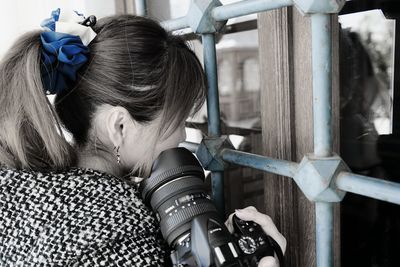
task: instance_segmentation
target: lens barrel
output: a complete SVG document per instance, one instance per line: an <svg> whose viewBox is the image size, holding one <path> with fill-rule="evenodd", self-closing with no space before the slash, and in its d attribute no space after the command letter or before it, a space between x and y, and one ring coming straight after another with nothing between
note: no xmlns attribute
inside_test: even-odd
<svg viewBox="0 0 400 267"><path fill-rule="evenodd" d="M139 190L146 204L150 205L157 214L159 220L162 233L167 242L171 245L184 234L190 231L190 222L197 216L204 214L208 214L212 217L219 217L214 204L210 199L206 186L204 184L204 170L194 155L188 150L184 148L172 148L162 152L153 164L151 176L140 183Z"/></svg>

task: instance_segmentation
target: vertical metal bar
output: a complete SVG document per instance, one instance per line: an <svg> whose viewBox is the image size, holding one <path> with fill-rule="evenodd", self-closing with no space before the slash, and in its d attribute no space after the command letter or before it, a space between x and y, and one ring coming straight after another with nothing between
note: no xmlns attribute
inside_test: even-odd
<svg viewBox="0 0 400 267"><path fill-rule="evenodd" d="M207 33L202 35L203 46L204 52L204 63L205 71L207 76L208 84L207 106L208 118L208 135L212 137L218 137L221 135L220 122L219 96L218 91L217 65L216 60L216 56L215 37L213 33ZM212 184L212 197L216 204L218 210L223 217L225 215L224 206L224 176L223 172L211 172Z"/></svg>
<svg viewBox="0 0 400 267"><path fill-rule="evenodd" d="M225 218L225 213L224 192L224 172L213 172L211 173L212 191L212 198L215 203L217 209L222 218Z"/></svg>
<svg viewBox="0 0 400 267"><path fill-rule="evenodd" d="M135 0L136 14L139 16L146 16L147 14L147 5L146 0Z"/></svg>
<svg viewBox="0 0 400 267"><path fill-rule="evenodd" d="M332 61L331 34L330 15L326 14L311 14L312 32L312 60L313 82L313 112L314 152L315 156L322 157L330 156L332 152L332 95ZM317 267L324 267L333 266L333 208L332 203L316 202L316 245Z"/></svg>
<svg viewBox="0 0 400 267"><path fill-rule="evenodd" d="M202 35L203 46L204 50L204 63L205 71L207 76L208 84L207 106L208 116L208 135L212 137L217 137L221 135L220 124L220 117L219 100L218 87L217 68L216 57L215 38L214 34L208 33Z"/></svg>
<svg viewBox="0 0 400 267"><path fill-rule="evenodd" d="M333 213L333 203L316 202L316 238L317 267L322 267L333 266Z"/></svg>
<svg viewBox="0 0 400 267"><path fill-rule="evenodd" d="M314 14L311 16L312 24L312 62L313 84L313 113L314 135L314 155L323 157L331 155L332 147L332 120L331 116L332 102L332 94L331 90L332 76L332 63L331 58L332 54L331 43L330 15L326 14Z"/></svg>

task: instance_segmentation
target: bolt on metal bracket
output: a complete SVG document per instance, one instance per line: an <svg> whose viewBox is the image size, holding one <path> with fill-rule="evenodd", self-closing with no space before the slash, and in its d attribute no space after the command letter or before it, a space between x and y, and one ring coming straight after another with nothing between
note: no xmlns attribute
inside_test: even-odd
<svg viewBox="0 0 400 267"><path fill-rule="evenodd" d="M306 15L310 14L319 13L339 13L346 1L344 0L293 0L294 3L297 8L301 13Z"/></svg>
<svg viewBox="0 0 400 267"><path fill-rule="evenodd" d="M222 29L225 25L227 21L223 21L217 22L212 16L211 12L214 7L220 6L223 4L218 0L192 0L188 13L186 17L188 24L195 33L212 33L217 32Z"/></svg>
<svg viewBox="0 0 400 267"><path fill-rule="evenodd" d="M341 171L349 172L350 170L342 159L336 154L330 157L316 157L312 154L307 154L302 160L294 177L293 177L297 184L305 195L310 201L339 202L343 199L346 193L345 191L340 190L336 187L334 182Z"/></svg>
<svg viewBox="0 0 400 267"><path fill-rule="evenodd" d="M215 171L224 171L228 164L223 160L221 155L221 151L226 148L235 149L232 144L228 137L229 136L224 135L220 137L205 137L201 142L196 152L196 155L202 164L202 165L206 170Z"/></svg>

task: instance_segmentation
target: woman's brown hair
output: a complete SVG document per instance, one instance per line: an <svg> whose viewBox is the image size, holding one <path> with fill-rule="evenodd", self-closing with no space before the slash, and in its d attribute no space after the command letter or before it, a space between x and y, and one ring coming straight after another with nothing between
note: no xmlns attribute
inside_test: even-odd
<svg viewBox="0 0 400 267"><path fill-rule="evenodd" d="M90 54L89 62L78 71L78 80L66 90L56 96L55 101L56 115L45 96L40 74L40 31L27 34L18 41L0 66L0 107L2 128L0 132L0 163L17 168L64 168L74 164L74 152L62 136L58 121L72 134L75 145L82 147L89 146L93 138L91 134L93 119L97 108L104 104L124 107L137 123L147 123L161 115L163 126L160 130L159 136L182 123L192 111L197 111L204 102L206 85L204 72L198 59L183 39L166 32L158 23L150 19L131 15L121 15L101 18L93 28L98 36L89 44Z"/></svg>

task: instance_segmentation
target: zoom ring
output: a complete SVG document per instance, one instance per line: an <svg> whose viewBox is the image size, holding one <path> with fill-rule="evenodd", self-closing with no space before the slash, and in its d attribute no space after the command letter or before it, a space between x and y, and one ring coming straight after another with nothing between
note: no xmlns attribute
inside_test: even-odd
<svg viewBox="0 0 400 267"><path fill-rule="evenodd" d="M164 183L171 180L175 178L175 176L179 174L180 175L184 174L186 172L192 172L199 173L202 175L204 175L203 169L201 167L193 165L189 165L191 166L180 166L176 168L168 170L169 171L164 172L153 178L149 178L142 181L139 187L139 191L142 192L142 196L145 201L150 190L155 189L159 183L163 182Z"/></svg>
<svg viewBox="0 0 400 267"><path fill-rule="evenodd" d="M190 177L184 177L184 181L179 180L175 180L168 183L164 185L154 192L151 199L151 205L156 211L162 203L167 199L171 199L171 192L174 192L175 196L183 192L190 192L194 189L197 191L206 191L207 189L203 182L204 181L197 177L194 176Z"/></svg>
<svg viewBox="0 0 400 267"><path fill-rule="evenodd" d="M183 209L178 207L177 212L173 211L171 216L166 217L165 221L161 221L161 231L164 237L168 239L173 230L177 229L182 225L188 222L197 216L209 212L217 212L214 204L210 200L206 199L204 200L199 200L197 204L185 208ZM170 240L167 241L170 242Z"/></svg>

